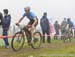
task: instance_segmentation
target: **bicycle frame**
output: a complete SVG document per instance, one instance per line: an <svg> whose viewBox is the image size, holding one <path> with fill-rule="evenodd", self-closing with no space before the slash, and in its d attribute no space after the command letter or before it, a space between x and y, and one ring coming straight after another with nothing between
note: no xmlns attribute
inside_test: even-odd
<svg viewBox="0 0 75 57"><path fill-rule="evenodd" d="M25 35L26 35L27 38L27 42L29 46L31 46L33 49L36 49L40 47L41 44L42 36L40 32L34 32L34 37L31 36L31 33L26 26L22 28L20 25L18 27L20 28L20 31L17 32L17 33L15 33L15 35L13 37L11 43L12 48L14 51L19 51L21 48L23 48L24 42L25 42ZM37 36L35 36L37 34L39 35L39 38L37 38ZM16 45L14 43L17 43L19 45L16 47ZM20 36L18 36L18 38L16 38L17 35L20 35ZM24 33L26 34L24 35ZM39 40L38 39L39 39ZM15 41L16 40L16 41ZM21 40L22 40L22 41ZM18 48L17 48L18 47Z"/></svg>
<svg viewBox="0 0 75 57"><path fill-rule="evenodd" d="M20 33L21 31L24 35L24 32L26 36L29 43L32 39L31 32L29 31L27 26L21 27L21 25L18 25L19 29L20 27Z"/></svg>

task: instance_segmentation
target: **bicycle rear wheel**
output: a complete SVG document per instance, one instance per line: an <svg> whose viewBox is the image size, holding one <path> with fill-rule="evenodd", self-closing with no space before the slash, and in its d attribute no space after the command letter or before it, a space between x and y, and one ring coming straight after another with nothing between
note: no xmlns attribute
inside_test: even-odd
<svg viewBox="0 0 75 57"><path fill-rule="evenodd" d="M42 40L42 36L40 32L36 32L33 34L32 43L31 47L34 49L36 49L40 47Z"/></svg>
<svg viewBox="0 0 75 57"><path fill-rule="evenodd" d="M23 48L23 47L25 40L24 36L22 32L17 32L13 37L11 41L11 46L13 51L18 51Z"/></svg>
<svg viewBox="0 0 75 57"><path fill-rule="evenodd" d="M68 39L69 37L69 41L70 43L73 38L73 33L71 32L69 32Z"/></svg>

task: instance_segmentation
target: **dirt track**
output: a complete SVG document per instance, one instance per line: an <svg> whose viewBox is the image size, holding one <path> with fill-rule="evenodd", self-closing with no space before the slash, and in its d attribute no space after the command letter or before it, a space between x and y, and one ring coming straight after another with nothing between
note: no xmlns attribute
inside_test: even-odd
<svg viewBox="0 0 75 57"><path fill-rule="evenodd" d="M40 50L44 50L49 49L49 48L54 50L55 49L59 48L70 45L75 45L74 43L62 43L64 44L60 43L55 43L57 44L42 44L42 46L38 49L32 49L31 47L25 48L25 47L21 50L17 52L12 51L11 47L10 49L6 49L4 48L0 49L0 57L12 57L12 55L15 57L17 56L18 57L18 55L22 55L22 53L26 53L23 55L25 55L32 52L36 52Z"/></svg>

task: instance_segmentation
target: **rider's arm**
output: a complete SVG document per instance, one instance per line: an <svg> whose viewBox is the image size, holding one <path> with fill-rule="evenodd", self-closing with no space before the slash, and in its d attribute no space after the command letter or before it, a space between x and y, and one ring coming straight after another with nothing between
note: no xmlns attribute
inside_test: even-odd
<svg viewBox="0 0 75 57"><path fill-rule="evenodd" d="M18 22L19 23L23 20L24 16L23 18L22 16Z"/></svg>
<svg viewBox="0 0 75 57"><path fill-rule="evenodd" d="M25 12L18 22L19 23L23 20L26 15Z"/></svg>
<svg viewBox="0 0 75 57"><path fill-rule="evenodd" d="M36 16L34 19L34 23L32 25L34 26L38 21Z"/></svg>

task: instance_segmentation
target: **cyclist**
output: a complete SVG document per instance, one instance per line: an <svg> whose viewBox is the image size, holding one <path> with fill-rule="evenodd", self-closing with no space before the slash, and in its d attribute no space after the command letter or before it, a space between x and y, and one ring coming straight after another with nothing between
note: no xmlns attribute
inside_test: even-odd
<svg viewBox="0 0 75 57"><path fill-rule="evenodd" d="M67 20L67 26L68 24L70 29L71 28L73 27L73 23L69 17Z"/></svg>
<svg viewBox="0 0 75 57"><path fill-rule="evenodd" d="M67 32L68 30L70 34L71 32L73 37L73 27L74 25L70 18L68 18L67 21Z"/></svg>
<svg viewBox="0 0 75 57"><path fill-rule="evenodd" d="M36 15L32 12L31 13L31 9L28 5L28 7L25 7L24 10L25 12L18 22L15 24L19 24L24 18L25 17L26 17L31 21L27 24L27 28L28 27L32 37L33 37L33 32L38 23L38 19ZM28 40L28 44L32 44L31 43L31 37L29 37L30 40Z"/></svg>

